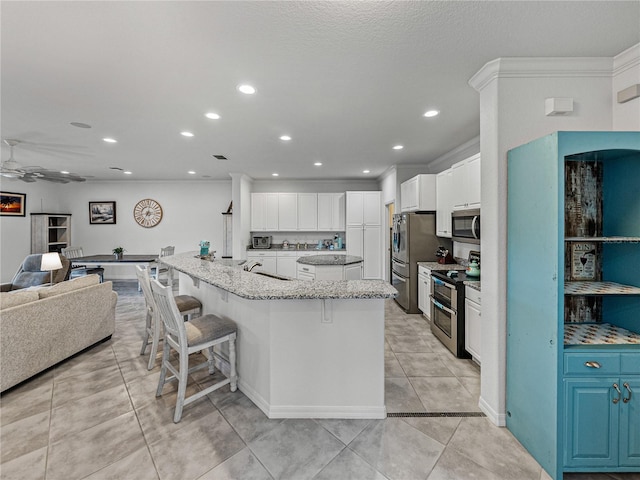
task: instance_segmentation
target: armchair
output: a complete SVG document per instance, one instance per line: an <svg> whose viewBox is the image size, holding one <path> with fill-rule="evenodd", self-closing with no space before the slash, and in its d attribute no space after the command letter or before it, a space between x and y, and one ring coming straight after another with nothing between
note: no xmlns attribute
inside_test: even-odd
<svg viewBox="0 0 640 480"><path fill-rule="evenodd" d="M0 285L0 291L5 292L26 288L33 286L48 284L50 279L50 272L40 270L42 254L31 254L24 259L13 279L10 283L5 283ZM53 278L53 283L58 283L68 279L70 268L70 261L64 256L60 254L60 259L62 264L62 268L54 271Z"/></svg>

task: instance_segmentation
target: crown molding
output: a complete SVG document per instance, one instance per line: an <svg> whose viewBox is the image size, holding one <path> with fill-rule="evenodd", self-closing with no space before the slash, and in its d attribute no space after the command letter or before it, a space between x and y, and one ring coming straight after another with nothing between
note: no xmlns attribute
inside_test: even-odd
<svg viewBox="0 0 640 480"><path fill-rule="evenodd" d="M493 60L485 64L469 81L469 85L477 91L480 91L496 78L535 78L588 77L611 77L613 68L613 57L605 57L508 57Z"/></svg>
<svg viewBox="0 0 640 480"><path fill-rule="evenodd" d="M640 42L617 55L613 57L613 75L615 76L629 69L640 65Z"/></svg>

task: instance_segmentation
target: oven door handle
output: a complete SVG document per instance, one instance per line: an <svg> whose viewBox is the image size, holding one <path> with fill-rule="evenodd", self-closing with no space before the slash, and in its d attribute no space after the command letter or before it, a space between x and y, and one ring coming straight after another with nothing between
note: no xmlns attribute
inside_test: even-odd
<svg viewBox="0 0 640 480"><path fill-rule="evenodd" d="M446 287L452 290L456 289L455 288L455 286L441 280L433 276L431 277L435 285L442 286Z"/></svg>
<svg viewBox="0 0 640 480"><path fill-rule="evenodd" d="M456 315L456 312L453 310L447 307L446 307L436 300L434 298L432 294L430 297L431 302L436 306L436 307L449 313L452 315Z"/></svg>

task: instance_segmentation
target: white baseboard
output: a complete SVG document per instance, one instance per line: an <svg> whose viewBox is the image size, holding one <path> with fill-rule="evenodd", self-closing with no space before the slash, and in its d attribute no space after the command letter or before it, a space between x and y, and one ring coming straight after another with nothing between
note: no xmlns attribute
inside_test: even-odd
<svg viewBox="0 0 640 480"><path fill-rule="evenodd" d="M386 418L386 407L350 406L341 407L339 406L328 406L315 405L311 406L272 406L268 416L273 419L278 418L319 418L342 419L382 419Z"/></svg>
<svg viewBox="0 0 640 480"><path fill-rule="evenodd" d="M501 414L492 409L490 405L481 397L480 398L478 406L491 422L500 427L506 427L506 414Z"/></svg>

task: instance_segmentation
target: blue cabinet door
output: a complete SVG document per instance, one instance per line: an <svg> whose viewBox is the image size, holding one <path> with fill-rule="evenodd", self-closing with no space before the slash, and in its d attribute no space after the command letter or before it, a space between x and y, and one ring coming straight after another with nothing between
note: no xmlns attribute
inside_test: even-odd
<svg viewBox="0 0 640 480"><path fill-rule="evenodd" d="M566 417L564 423L566 445L564 463L568 467L614 467L618 465L618 427L621 401L614 405L613 400L619 397L612 384L619 384L619 377L600 377L598 378L565 378L565 393Z"/></svg>
<svg viewBox="0 0 640 480"><path fill-rule="evenodd" d="M622 401L619 403L620 407L620 427L619 446L620 454L619 465L625 467L640 466L640 376L621 378L623 385L619 386L622 390L624 399L625 398L630 400L626 402ZM628 387L624 385L626 383Z"/></svg>

